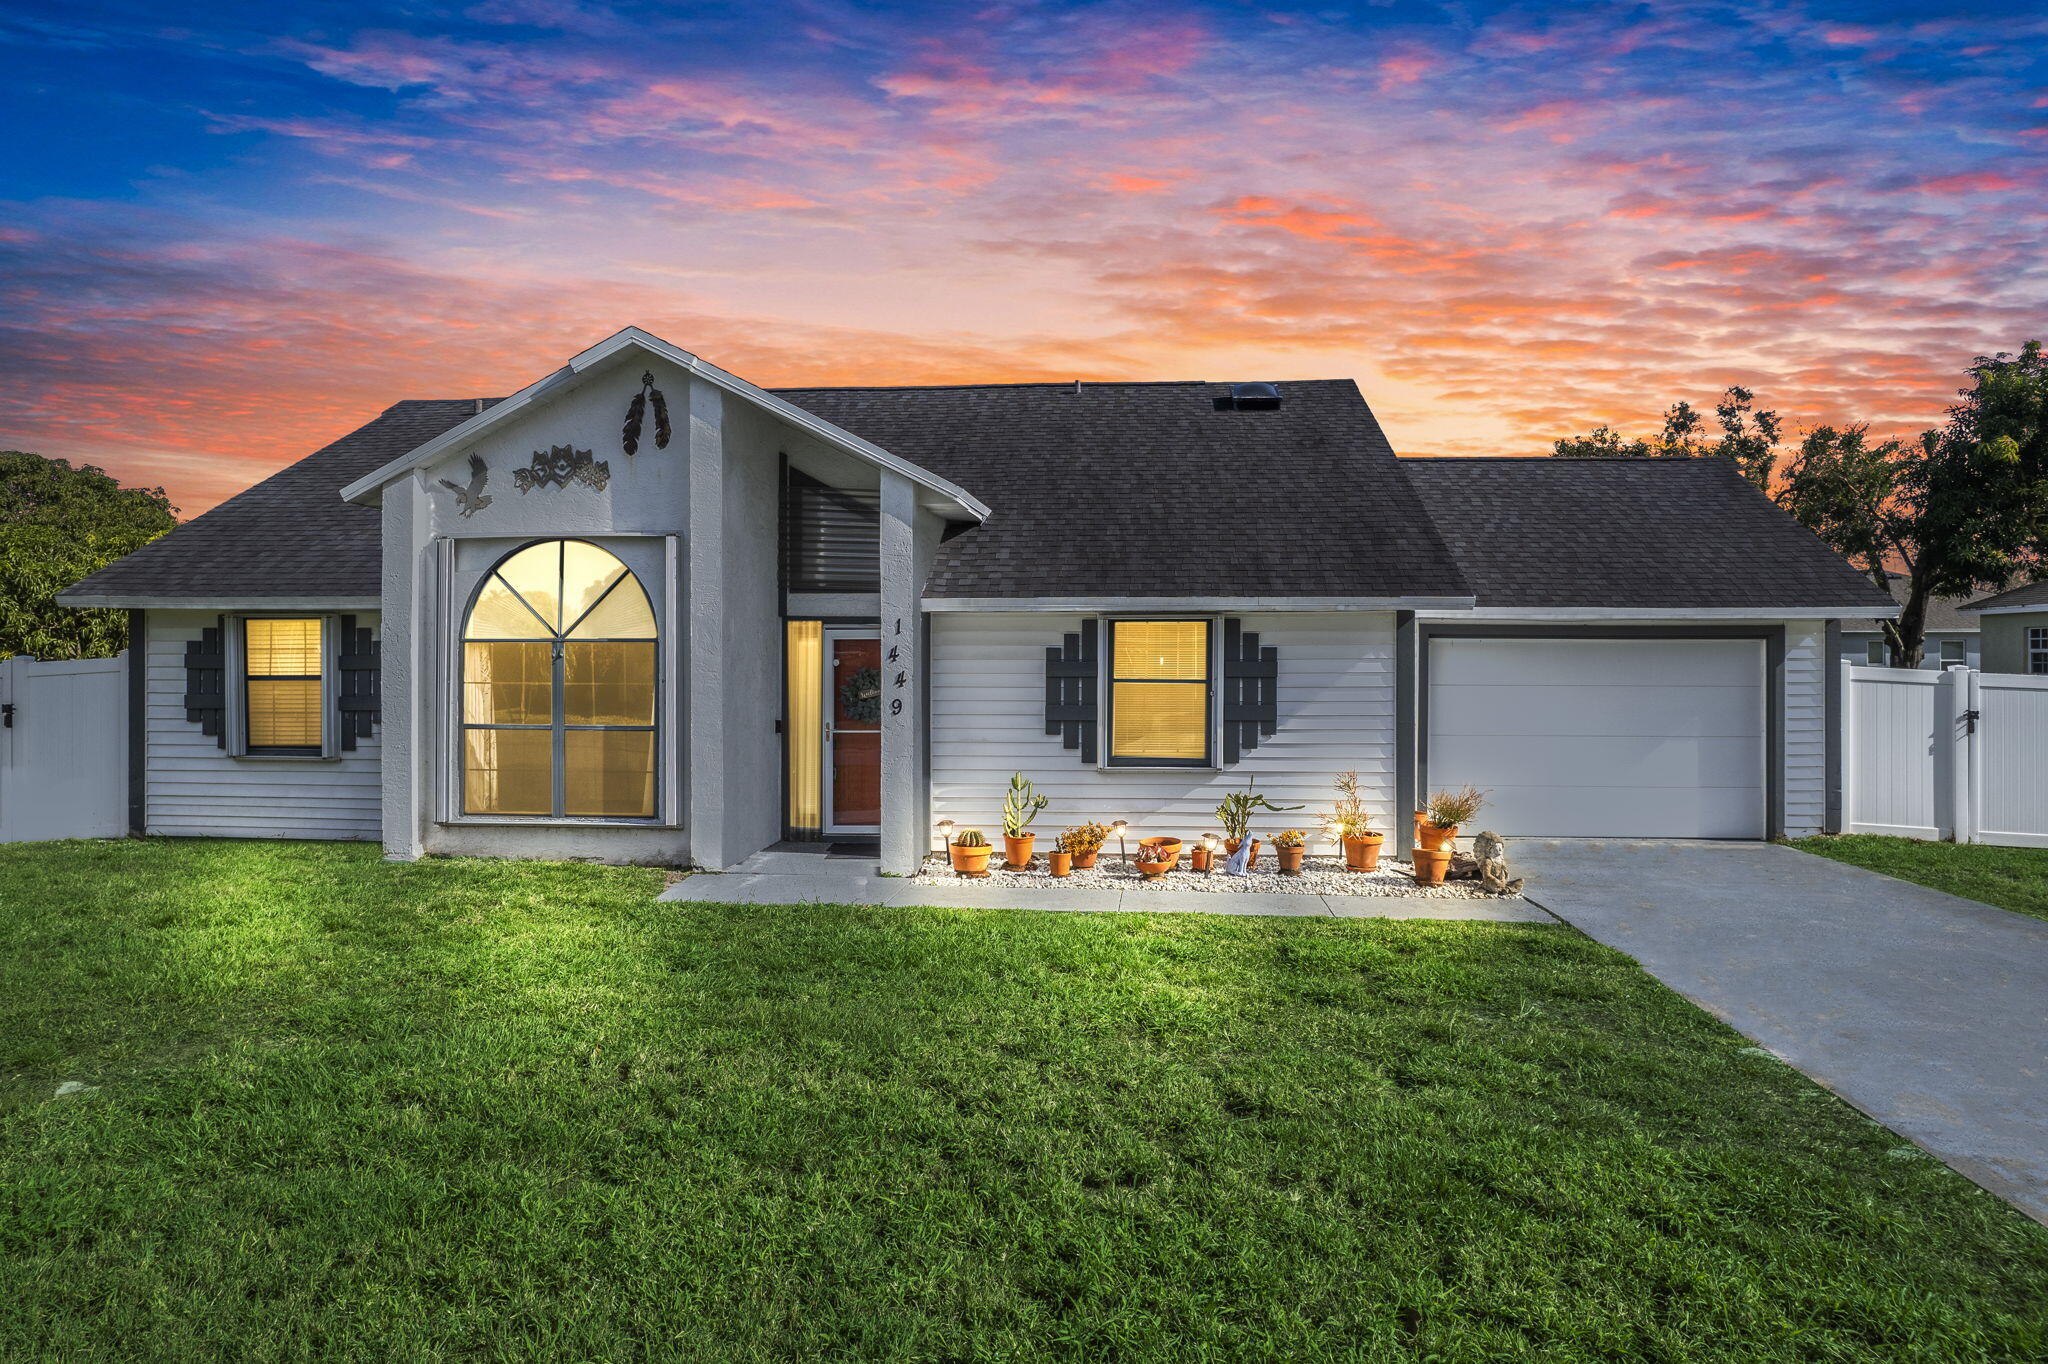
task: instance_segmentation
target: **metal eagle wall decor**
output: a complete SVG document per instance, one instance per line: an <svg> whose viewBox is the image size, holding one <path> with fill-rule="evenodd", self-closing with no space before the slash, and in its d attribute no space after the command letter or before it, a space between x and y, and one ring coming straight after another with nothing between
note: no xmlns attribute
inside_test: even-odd
<svg viewBox="0 0 2048 1364"><path fill-rule="evenodd" d="M462 517L467 518L491 504L494 499L483 491L488 479L488 467L481 457L473 453L467 458L470 475L467 485L459 485L448 479L438 479L439 485L450 490L455 494L458 511Z"/></svg>
<svg viewBox="0 0 2048 1364"><path fill-rule="evenodd" d="M541 487L566 487L572 480L581 482L597 490L604 490L609 478L608 462L595 460L592 451L575 449L564 445L551 447L547 452L535 451L528 467L516 469L513 473L515 485L522 494Z"/></svg>
<svg viewBox="0 0 2048 1364"><path fill-rule="evenodd" d="M654 385L653 375L650 371L643 373L640 392L632 399L622 431L622 443L625 454L631 456L637 452L643 421L647 409L651 403L655 419L654 441L657 448L666 448L672 435L665 396Z"/></svg>

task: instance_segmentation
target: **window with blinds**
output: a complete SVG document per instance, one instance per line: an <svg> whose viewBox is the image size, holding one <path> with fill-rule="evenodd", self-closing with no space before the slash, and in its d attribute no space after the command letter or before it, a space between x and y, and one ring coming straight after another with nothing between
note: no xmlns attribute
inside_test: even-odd
<svg viewBox="0 0 2048 1364"><path fill-rule="evenodd" d="M322 751L325 708L323 685L323 621L318 617L299 619L250 618L243 622L245 751L254 754L319 755Z"/></svg>
<svg viewBox="0 0 2048 1364"><path fill-rule="evenodd" d="M1110 622L1109 735L1109 766L1211 766L1212 693L1210 621L1204 620L1123 620Z"/></svg>
<svg viewBox="0 0 2048 1364"><path fill-rule="evenodd" d="M804 593L869 593L879 591L879 502L876 494L836 489L792 468L786 476L782 513L783 566L786 591Z"/></svg>

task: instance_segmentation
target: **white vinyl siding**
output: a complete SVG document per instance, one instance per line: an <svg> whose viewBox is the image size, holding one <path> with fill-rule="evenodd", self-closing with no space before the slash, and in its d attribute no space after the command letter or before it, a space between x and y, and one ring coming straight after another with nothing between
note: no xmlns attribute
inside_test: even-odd
<svg viewBox="0 0 2048 1364"><path fill-rule="evenodd" d="M1357 769L1381 830L1392 831L1394 768L1393 614L1389 613L1242 614L1243 628L1278 650L1277 732L1231 767L1220 769L1106 769L1086 764L1044 727L1046 650L1081 625L1079 614L948 612L932 615L932 817L999 834L1001 797L1012 772L1023 771L1053 802L1032 827L1048 839L1066 825L1123 818L1132 824L1131 839L1155 833L1189 837L1219 829L1212 811L1225 793L1245 790L1248 777L1274 802L1307 806L1289 815L1261 815L1255 827L1264 836L1294 825L1314 831L1332 799L1331 781L1339 770Z"/></svg>
<svg viewBox="0 0 2048 1364"><path fill-rule="evenodd" d="M217 612L155 611L148 613L145 737L146 832L164 835L376 840L381 832L381 791L378 735L358 740L356 748L328 761L316 757L235 759L184 715L186 643L217 623ZM379 623L375 612L357 612L357 626L375 630Z"/></svg>
<svg viewBox="0 0 2048 1364"><path fill-rule="evenodd" d="M1782 699L1784 737L1782 783L1784 836L1796 838L1823 832L1826 815L1826 671L1834 662L1827 656L1825 621L1788 621L1785 626L1784 695Z"/></svg>

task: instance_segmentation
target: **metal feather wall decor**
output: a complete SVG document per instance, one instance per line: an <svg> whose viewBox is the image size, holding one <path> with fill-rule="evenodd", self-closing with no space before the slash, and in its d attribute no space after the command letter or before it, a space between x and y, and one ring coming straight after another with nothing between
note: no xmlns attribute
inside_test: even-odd
<svg viewBox="0 0 2048 1364"><path fill-rule="evenodd" d="M487 482L489 470L484 460L473 452L468 458L470 477L466 486L457 484L447 479L438 479L439 485L452 491L455 495L458 511L462 517L467 518L491 504L494 499L483 491Z"/></svg>
<svg viewBox="0 0 2048 1364"><path fill-rule="evenodd" d="M656 448L666 448L672 435L665 396L654 384L653 374L649 371L643 373L641 389L630 402L628 412L622 431L623 450L629 457L637 452L645 416L650 404L654 415L654 441Z"/></svg>
<svg viewBox="0 0 2048 1364"><path fill-rule="evenodd" d="M544 451L535 451L529 466L514 470L513 477L518 490L523 494L542 487L566 487L572 480L583 483L597 490L604 490L609 478L609 462L595 460L592 451L575 449L563 444Z"/></svg>

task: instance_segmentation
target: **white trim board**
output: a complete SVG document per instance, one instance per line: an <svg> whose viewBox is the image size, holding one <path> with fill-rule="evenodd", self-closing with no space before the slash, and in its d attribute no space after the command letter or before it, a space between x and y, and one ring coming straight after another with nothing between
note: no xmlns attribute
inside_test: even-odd
<svg viewBox="0 0 2048 1364"><path fill-rule="evenodd" d="M1425 610L1435 612L1456 612L1456 619L1465 619L1472 599L1456 597L1403 598L1397 597L1210 597L1186 596L1104 597L926 598L921 605L926 612L989 612L1088 613L1107 612L1130 613L1250 611L1269 612L1307 612Z"/></svg>
<svg viewBox="0 0 2048 1364"><path fill-rule="evenodd" d="M1888 614L1870 607L1783 606L1744 608L1617 608L1593 607L1530 608L1482 607L1447 618L1428 611L1419 612L1418 618L1428 624L1442 621L1515 623L1636 622L1775 621L1798 619L1877 618ZM1897 615L1896 606L1888 615Z"/></svg>
<svg viewBox="0 0 2048 1364"><path fill-rule="evenodd" d="M2048 612L2048 601L2034 604L1982 608L1964 607L1958 609L1981 616Z"/></svg>
<svg viewBox="0 0 2048 1364"><path fill-rule="evenodd" d="M85 594L59 593L57 600L60 605L74 608L103 607L154 610L192 610L222 612L348 612L381 610L381 599L374 597L144 596L129 594Z"/></svg>
<svg viewBox="0 0 2048 1364"><path fill-rule="evenodd" d="M441 454L521 412L556 389L627 350L635 347L743 398L831 446L900 475L955 504L978 521L986 520L991 510L964 489L639 328L630 326L571 358L566 365L340 490L344 501L364 502L394 479L430 463Z"/></svg>

